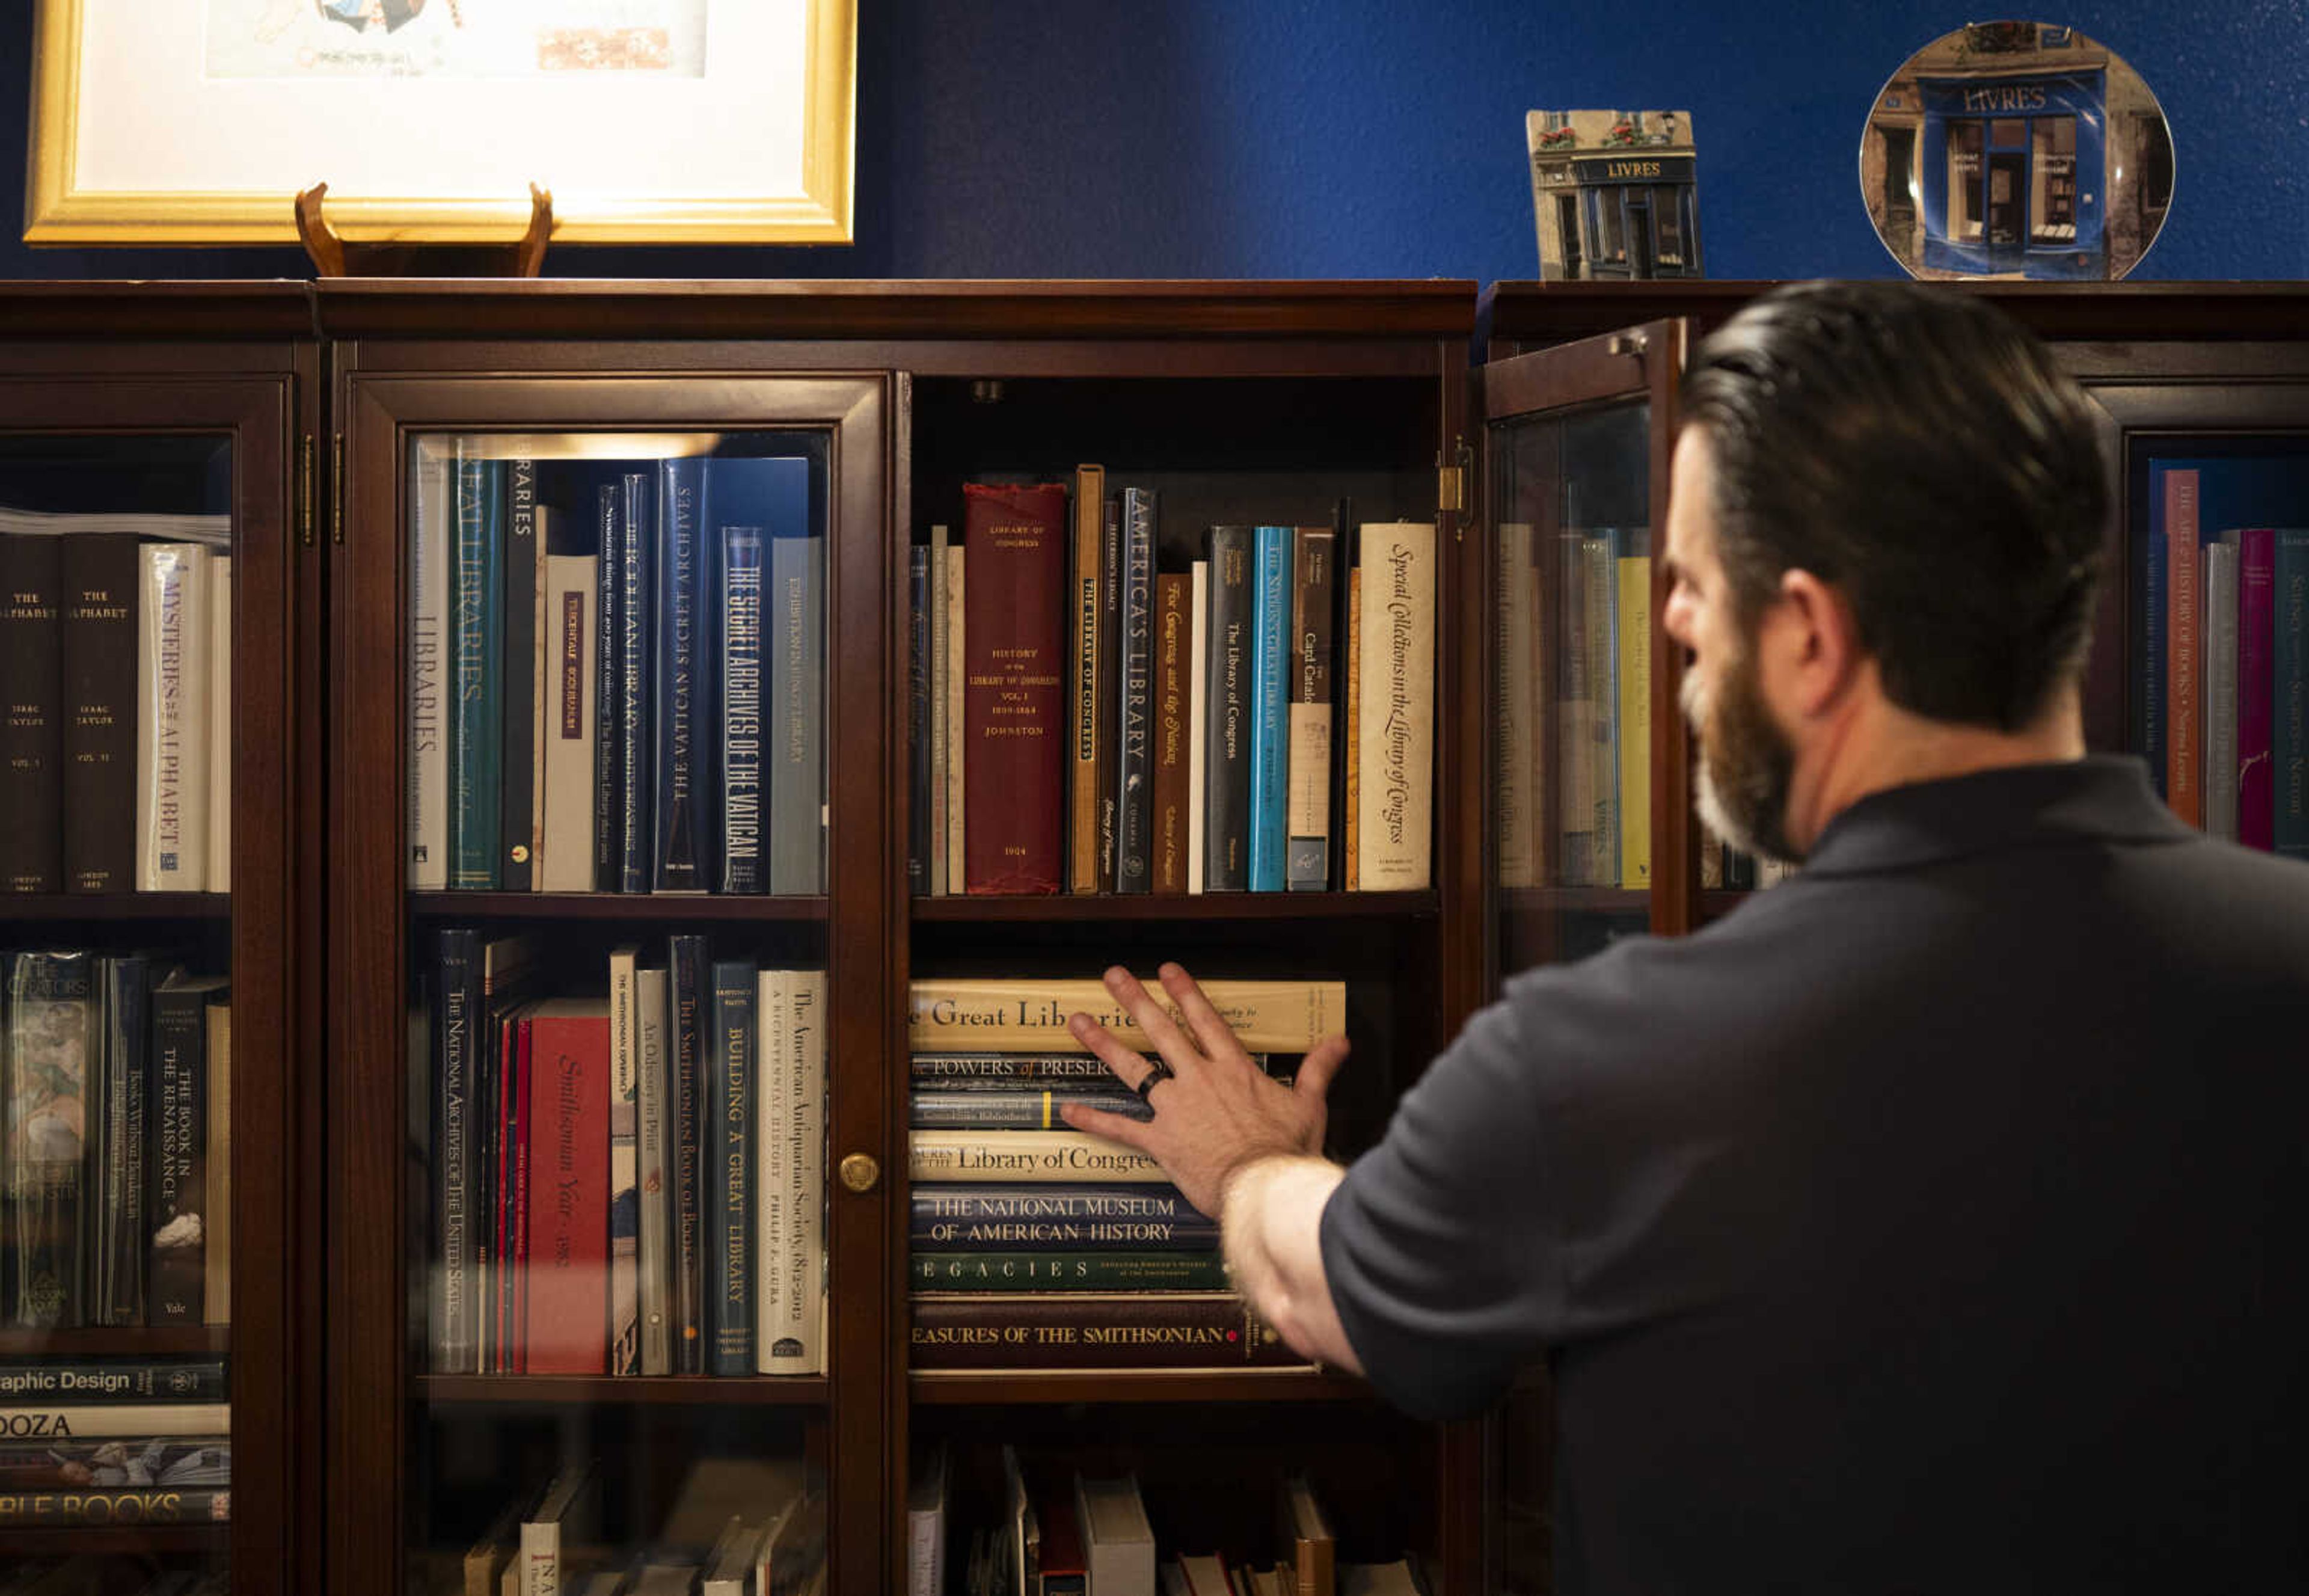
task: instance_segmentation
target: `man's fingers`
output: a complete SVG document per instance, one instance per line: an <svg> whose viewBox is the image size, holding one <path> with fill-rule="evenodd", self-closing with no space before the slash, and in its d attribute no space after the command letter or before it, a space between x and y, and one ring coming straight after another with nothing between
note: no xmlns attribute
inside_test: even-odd
<svg viewBox="0 0 2309 1596"><path fill-rule="evenodd" d="M1125 1145L1136 1150L1153 1156L1148 1136L1148 1123L1077 1103L1068 1103L1060 1106L1061 1116L1071 1128Z"/></svg>
<svg viewBox="0 0 2309 1596"><path fill-rule="evenodd" d="M1134 1088L1150 1065L1140 1052L1118 1039L1104 1027L1087 1015L1077 1012L1068 1017L1068 1032L1103 1062L1124 1084Z"/></svg>
<svg viewBox="0 0 2309 1596"><path fill-rule="evenodd" d="M1116 965L1104 972L1104 984L1145 1033L1152 1047L1177 1071L1200 1063L1203 1057L1191 1040L1173 1020L1165 1006L1147 990L1129 970Z"/></svg>
<svg viewBox="0 0 2309 1596"><path fill-rule="evenodd" d="M1349 1054L1349 1040L1343 1035L1324 1038L1303 1056L1296 1071L1293 1089L1297 1095L1320 1102L1326 1099L1331 1082Z"/></svg>
<svg viewBox="0 0 2309 1596"><path fill-rule="evenodd" d="M1166 963L1158 967L1161 983L1178 1008L1205 1054L1212 1058L1245 1056L1237 1037L1191 976L1179 964Z"/></svg>

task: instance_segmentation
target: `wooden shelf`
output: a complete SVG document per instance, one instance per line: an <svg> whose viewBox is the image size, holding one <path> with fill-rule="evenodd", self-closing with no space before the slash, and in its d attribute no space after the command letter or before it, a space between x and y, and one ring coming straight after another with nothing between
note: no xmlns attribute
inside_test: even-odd
<svg viewBox="0 0 2309 1596"><path fill-rule="evenodd" d="M1649 912L1650 895L1647 889L1629 889L1604 887L1539 887L1505 889L1500 895L1501 908L1509 914L1584 913L1646 915Z"/></svg>
<svg viewBox="0 0 2309 1596"><path fill-rule="evenodd" d="M28 894L0 897L0 921L77 922L81 921L226 920L230 916L230 893L125 893L100 894Z"/></svg>
<svg viewBox="0 0 2309 1596"><path fill-rule="evenodd" d="M436 1375L419 1376L415 1394L419 1400L437 1405L535 1405L809 1406L826 1403L831 1382L824 1376L701 1377L697 1376L618 1377L577 1375Z"/></svg>
<svg viewBox="0 0 2309 1596"><path fill-rule="evenodd" d="M920 922L1001 923L1224 922L1251 920L1321 920L1434 916L1440 912L1440 897L1432 890L1394 892L1230 892L1193 896L1120 895L1059 895L1038 897L955 896L917 897L912 902L912 915Z"/></svg>
<svg viewBox="0 0 2309 1596"><path fill-rule="evenodd" d="M227 1354L230 1349L231 1331L229 1325L212 1326L89 1328L43 1330L13 1328L0 1331L0 1358L48 1357L64 1358L118 1356L160 1357Z"/></svg>
<svg viewBox="0 0 2309 1596"><path fill-rule="evenodd" d="M823 923L828 917L827 901L824 897L783 898L753 895L559 893L441 891L410 894L411 914L428 919L513 919L622 921L739 921L759 924Z"/></svg>
<svg viewBox="0 0 2309 1596"><path fill-rule="evenodd" d="M1361 1380L1321 1369L1243 1370L922 1371L909 1375L910 1396L919 1404L1252 1402L1377 1401L1371 1386Z"/></svg>
<svg viewBox="0 0 2309 1596"><path fill-rule="evenodd" d="M68 1557L80 1554L117 1555L122 1554L203 1555L221 1561L229 1556L231 1527L227 1522L133 1526L100 1525L0 1529L0 1557Z"/></svg>

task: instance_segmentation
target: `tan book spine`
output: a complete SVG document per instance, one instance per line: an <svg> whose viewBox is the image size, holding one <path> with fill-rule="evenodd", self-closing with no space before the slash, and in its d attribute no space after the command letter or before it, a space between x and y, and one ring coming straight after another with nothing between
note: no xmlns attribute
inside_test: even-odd
<svg viewBox="0 0 2309 1596"><path fill-rule="evenodd" d="M1347 710L1344 755L1344 790L1341 835L1344 846L1343 886L1345 890L1360 890L1360 788L1362 699L1361 696L1362 570L1359 565L1348 570Z"/></svg>
<svg viewBox="0 0 2309 1596"><path fill-rule="evenodd" d="M232 736L232 558L229 555L210 556L209 627L209 819L207 849L207 891L223 892L230 890Z"/></svg>
<svg viewBox="0 0 2309 1596"><path fill-rule="evenodd" d="M137 666L137 888L144 891L203 891L207 889L208 795L207 549L197 543L145 544L141 552Z"/></svg>
<svg viewBox="0 0 2309 1596"><path fill-rule="evenodd" d="M1151 1157L1114 1141L1070 1130L914 1130L909 1132L910 1178L914 1181L1060 1182L1167 1183L1168 1176Z"/></svg>
<svg viewBox="0 0 2309 1596"><path fill-rule="evenodd" d="M1436 568L1435 528L1431 524L1368 524L1362 528L1364 612L1359 641L1362 724L1360 750L1361 823L1357 841L1360 886L1370 890L1418 889L1430 886Z"/></svg>
<svg viewBox="0 0 2309 1596"><path fill-rule="evenodd" d="M1077 467L1074 488L1074 530L1068 580L1070 617L1068 698L1069 728L1069 786L1067 890L1087 895L1098 891L1099 749L1103 733L1096 710L1103 688L1102 665L1105 656L1103 617L1098 597L1105 489L1104 467L1087 464Z"/></svg>
<svg viewBox="0 0 2309 1596"><path fill-rule="evenodd" d="M1630 551L1617 556L1617 648L1619 886L1630 890L1648 889L1651 879L1650 776L1651 764L1651 591L1647 534L1636 528Z"/></svg>
<svg viewBox="0 0 2309 1596"><path fill-rule="evenodd" d="M231 1322L230 1299L231 1265L232 1078L230 1008L229 1002L216 1002L205 1008L208 1105L205 1178L204 1320L211 1325L229 1325Z"/></svg>
<svg viewBox="0 0 2309 1596"><path fill-rule="evenodd" d="M1097 1020L1127 1045L1146 1047L1148 1039L1099 981L1087 979L969 978L917 979L910 986L909 1045L912 1052L992 1052L1083 1053L1067 1028L1068 1016L1079 1011ZM1318 1042L1345 1029L1345 985L1336 981L1212 980L1200 983L1203 992L1247 1050L1302 1054ZM1148 989L1176 1013L1158 986Z"/></svg>
<svg viewBox="0 0 2309 1596"><path fill-rule="evenodd" d="M597 659L597 560L583 556L551 556L544 585L548 607L539 635L548 651L540 681L549 688L539 717L542 748L539 764L544 797L543 828L536 876L540 891L584 892L592 890L594 854Z"/></svg>
<svg viewBox="0 0 2309 1596"><path fill-rule="evenodd" d="M1497 768L1494 775L1496 872L1501 887L1534 887L1540 884L1535 750L1537 727L1535 638L1537 629L1535 572L1533 562L1535 528L1529 523L1502 523L1500 527L1495 580L1498 661L1495 693Z"/></svg>

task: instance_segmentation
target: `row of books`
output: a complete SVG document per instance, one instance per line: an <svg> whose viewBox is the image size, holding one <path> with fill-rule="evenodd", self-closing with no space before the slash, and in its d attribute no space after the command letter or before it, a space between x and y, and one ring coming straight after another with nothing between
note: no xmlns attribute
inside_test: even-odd
<svg viewBox="0 0 2309 1596"><path fill-rule="evenodd" d="M0 532L0 891L22 894L227 891L229 886L232 558L204 541L149 542L105 517L66 517L44 532Z"/></svg>
<svg viewBox="0 0 2309 1596"><path fill-rule="evenodd" d="M2141 746L2175 814L2217 837L2309 860L2309 527L2219 526L2202 513L2222 464L2160 464L2151 467L2151 532L2145 547L2143 665L2136 677Z"/></svg>
<svg viewBox="0 0 2309 1596"><path fill-rule="evenodd" d="M1430 884L1437 552L1432 524L1208 526L1183 569L1163 569L1159 496L1138 486L1107 494L1103 467L1082 465L1071 484L965 484L962 538L940 525L910 552L911 887L919 895L1420 889Z"/></svg>
<svg viewBox="0 0 2309 1596"><path fill-rule="evenodd" d="M221 1356L176 1358L86 1358L0 1362L0 1535L12 1529L220 1522L229 1517L230 1450L227 1365Z"/></svg>
<svg viewBox="0 0 2309 1596"><path fill-rule="evenodd" d="M1128 1043L1148 1045L1098 981L918 981L912 993L916 1045L910 1061L910 1338L912 1367L929 1369L1285 1366L1305 1362L1227 1286L1215 1221L1195 1210L1151 1158L1117 1142L1061 1127L1059 1106L1078 1101L1138 1119L1154 1111L1094 1056L1082 1052L961 1053L922 1047L926 1019L939 1036L973 1028L988 1040L1042 1037L1056 1045L1068 1012L1089 1011ZM1345 1028L1345 986L1337 982L1219 981L1206 983L1205 993L1260 1057L1299 1054Z"/></svg>
<svg viewBox="0 0 2309 1596"><path fill-rule="evenodd" d="M415 889L817 894L825 889L825 540L820 510L822 452L608 462L510 456L463 438L415 453L411 487L411 629L408 658L410 884Z"/></svg>
<svg viewBox="0 0 2309 1596"><path fill-rule="evenodd" d="M0 1137L0 1295L8 1324L39 1329L229 1323L230 1262L230 1009L225 980L193 975L162 956L55 950L4 954L4 1137Z"/></svg>
<svg viewBox="0 0 2309 1596"><path fill-rule="evenodd" d="M1651 871L1650 799L1651 589L1648 529L1641 526L1564 530L1549 544L1529 522L1500 525L1494 600L1498 646L1495 830L1500 882L1508 888L1551 885L1648 889Z"/></svg>
<svg viewBox="0 0 2309 1596"><path fill-rule="evenodd" d="M825 1299L826 980L820 970L758 969L751 958L713 959L703 936L670 937L664 965L644 967L636 946L609 954L606 998L538 997L534 944L453 927L440 932L419 1025L432 1087L425 1139L413 1151L432 1199L429 1341L437 1374L751 1375L823 1372Z"/></svg>

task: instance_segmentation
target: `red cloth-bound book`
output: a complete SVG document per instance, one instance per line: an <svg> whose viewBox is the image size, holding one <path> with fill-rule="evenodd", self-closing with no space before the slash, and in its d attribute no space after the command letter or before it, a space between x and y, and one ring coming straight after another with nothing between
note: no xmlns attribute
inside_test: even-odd
<svg viewBox="0 0 2309 1596"><path fill-rule="evenodd" d="M1066 599L1068 490L1064 484L1012 486L965 484L964 736L965 890L972 894L1055 894L1062 889L1067 746L1064 694L1068 612Z"/></svg>
<svg viewBox="0 0 2309 1596"><path fill-rule="evenodd" d="M523 1129L528 1148L526 1305L527 1371L535 1374L603 1375L608 1372L609 1261L610 1023L606 1001L564 999L539 1004L530 1022L527 1113Z"/></svg>

